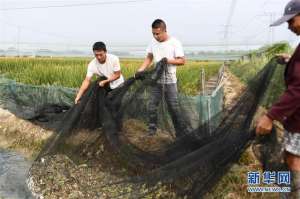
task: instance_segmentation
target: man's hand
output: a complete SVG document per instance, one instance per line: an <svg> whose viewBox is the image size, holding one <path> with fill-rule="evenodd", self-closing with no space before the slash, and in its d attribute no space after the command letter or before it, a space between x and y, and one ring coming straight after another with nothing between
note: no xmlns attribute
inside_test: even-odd
<svg viewBox="0 0 300 199"><path fill-rule="evenodd" d="M139 72L143 72L144 71L141 67L136 71Z"/></svg>
<svg viewBox="0 0 300 199"><path fill-rule="evenodd" d="M160 61L164 63L165 64L172 64L170 62L172 61L165 57L160 60Z"/></svg>
<svg viewBox="0 0 300 199"><path fill-rule="evenodd" d="M288 63L289 59L290 61L291 56L289 54L283 53L281 54L276 54L278 64L279 63L280 64L284 64Z"/></svg>
<svg viewBox="0 0 300 199"><path fill-rule="evenodd" d="M107 80L103 80L99 82L99 86L102 87L106 86L104 85L106 84L110 81Z"/></svg>
<svg viewBox="0 0 300 199"><path fill-rule="evenodd" d="M135 79L140 79L141 80L145 79L145 72L143 71L141 71L137 70L139 71L135 73L134 76Z"/></svg>
<svg viewBox="0 0 300 199"><path fill-rule="evenodd" d="M75 104L78 104L80 102L80 98L84 95L85 92L88 88L90 84L91 80L92 77L89 77L87 76L84 81L83 81L81 86L78 92L74 101L75 101Z"/></svg>
<svg viewBox="0 0 300 199"><path fill-rule="evenodd" d="M257 121L256 130L256 134L259 135L265 135L271 133L272 127L273 127L273 123L272 119L271 119L266 115L263 116L259 119Z"/></svg>
<svg viewBox="0 0 300 199"><path fill-rule="evenodd" d="M80 100L81 96L76 96L75 100L75 104L78 104Z"/></svg>

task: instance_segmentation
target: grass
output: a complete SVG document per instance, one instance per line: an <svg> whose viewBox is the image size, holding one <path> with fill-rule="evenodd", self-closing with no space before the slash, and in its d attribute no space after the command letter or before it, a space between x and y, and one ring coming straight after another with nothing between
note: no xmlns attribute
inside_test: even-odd
<svg viewBox="0 0 300 199"><path fill-rule="evenodd" d="M39 58L35 59L31 58L0 58L0 72L5 74L9 77L23 83L38 85L57 85L75 88L79 87L86 73L86 66L91 58ZM209 199L218 198L236 199L239 198L246 198L253 199L264 198L269 199L277 197L277 194L267 193L266 194L260 193L254 194L247 193L247 172L252 171L261 171L260 163L255 159L248 149L239 160L219 182L217 186L205 197ZM220 62L212 62L188 61L186 65L182 67L178 67L178 78L180 89L186 93L194 95L198 93L201 87L200 84L201 79L200 74L203 67L206 72L205 80L216 74L221 64ZM258 73L267 62L271 56L278 52L278 48L281 52L284 48L278 45L273 48L266 50L266 55L256 56L255 52L252 53L250 59L245 61L240 61L233 63L230 67L231 72L241 79L245 84ZM271 83L271 89L268 99L269 103L275 101L283 90L283 80L282 76L284 67L279 67L277 70ZM121 59L122 71L126 78L132 76L143 60L139 59Z"/></svg>
<svg viewBox="0 0 300 199"><path fill-rule="evenodd" d="M240 79L243 83L248 84L250 81L267 63L270 60L271 56L269 57L261 56L263 57L255 57L249 60L245 61L239 61L234 63L229 67L230 71ZM274 66L276 69L269 85L264 98L262 104L264 107L269 108L272 104L278 100L280 96L283 92L285 88L284 79L284 74L285 66L283 65Z"/></svg>
<svg viewBox="0 0 300 199"><path fill-rule="evenodd" d="M278 194L274 193L247 193L247 172L252 171L258 171L262 174L262 170L260 162L255 158L249 147L243 154L240 159L218 183L218 184L211 193L206 196L207 199L221 198L232 199L245 199L243 198L252 199L266 199L279 198ZM277 54L290 51L286 44L277 44L270 47L264 47L265 53L259 50L250 54L247 60L241 60L234 62L230 65L229 70L235 75L243 82L246 84L266 65L269 60ZM273 103L277 100L282 93L284 89L284 79L283 81L284 66L277 66L277 67L266 94L266 96L262 105L267 108ZM259 55L256 54L259 52Z"/></svg>
<svg viewBox="0 0 300 199"><path fill-rule="evenodd" d="M243 83L247 83L264 67L267 62L267 59L263 58L254 58L247 61L238 61L233 63L229 68L232 73L240 79Z"/></svg>
<svg viewBox="0 0 300 199"><path fill-rule="evenodd" d="M92 58L0 58L0 73L5 75L7 77L22 83L36 85L54 85L75 88L79 87L86 74L87 65ZM200 92L201 82L200 73L203 67L206 72L205 80L216 74L222 62L189 61L187 61L186 65L178 68L178 72L177 76L180 83L180 90L187 94L194 95ZM133 76L137 69L142 63L143 59L121 59L121 66L123 75L127 78Z"/></svg>
<svg viewBox="0 0 300 199"><path fill-rule="evenodd" d="M275 45L269 46L262 47L262 48L249 54L248 59L244 60L240 60L232 64L229 70L238 77L242 81L247 84L272 58L278 54L285 53L292 54L293 49L286 43L276 43ZM272 78L261 105L265 107L265 108L269 108L272 104L278 100L280 96L283 92L285 88L284 79L284 75L285 65L277 65L277 67Z"/></svg>

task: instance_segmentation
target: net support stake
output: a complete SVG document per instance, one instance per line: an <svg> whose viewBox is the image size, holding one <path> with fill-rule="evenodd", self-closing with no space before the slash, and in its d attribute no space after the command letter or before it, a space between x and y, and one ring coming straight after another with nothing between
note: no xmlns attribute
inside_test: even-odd
<svg viewBox="0 0 300 199"><path fill-rule="evenodd" d="M211 97L210 95L207 99L207 106L208 116L208 120L207 121L209 134L211 135L211 123L210 125L211 121Z"/></svg>
<svg viewBox="0 0 300 199"><path fill-rule="evenodd" d="M201 76L202 86L202 92L204 96L206 95L205 88L205 71L203 67L202 68Z"/></svg>

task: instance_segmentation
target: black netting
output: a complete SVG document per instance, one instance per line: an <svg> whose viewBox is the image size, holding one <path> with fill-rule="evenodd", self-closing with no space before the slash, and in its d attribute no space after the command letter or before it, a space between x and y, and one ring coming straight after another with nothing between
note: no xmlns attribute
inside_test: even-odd
<svg viewBox="0 0 300 199"><path fill-rule="evenodd" d="M103 181L103 186L96 187L98 192L106 192L108 187L116 186L117 193L111 192L107 193L109 198L139 198L165 187L177 197L199 198L210 191L213 187L228 170L233 163L237 162L246 148L255 140L254 151L266 168L278 169L283 167L282 160L278 154L280 154L280 142L276 133L264 138L255 138L252 121L260 102L263 98L277 65L275 60L271 60L250 82L247 88L228 114L219 113L214 115L209 121L204 121L199 112L198 104L194 97L178 93L175 85L158 84L157 80L166 72L166 65L164 61L159 62L153 70L139 74L134 78L130 78L120 87L112 91L106 88L100 88L97 81L91 85L78 104L73 106L63 102L41 102L34 105L14 101L16 110L16 106L22 104L21 116L45 127L56 131L42 150L31 170L31 175L40 175L41 159L52 162L58 158L57 154L63 154L78 162L88 162L93 165L104 164L115 169L115 171L108 170L119 178L112 180ZM98 150L104 145L105 153L100 157ZM126 174L115 174L119 168L126 170ZM129 184L136 188L122 190L122 186L128 188ZM215 124L215 128L210 128L211 123ZM31 110L27 115L25 110ZM12 94L9 98L15 98Z"/></svg>

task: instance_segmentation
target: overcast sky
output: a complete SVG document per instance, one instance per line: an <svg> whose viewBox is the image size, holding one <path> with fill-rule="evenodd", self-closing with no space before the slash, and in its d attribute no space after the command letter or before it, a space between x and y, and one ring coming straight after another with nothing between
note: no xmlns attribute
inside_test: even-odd
<svg viewBox="0 0 300 199"><path fill-rule="evenodd" d="M86 46L90 45L96 41L101 40L111 45L144 45L148 44L152 37L151 32L151 24L154 19L161 18L167 22L168 33L180 39L184 45L203 45L215 43L224 43L224 35L225 25L230 21L229 26L228 43L250 44L257 43L266 43L272 41L269 25L271 18L278 18L283 12L284 7L288 0L236 0L236 6L231 6L235 0L135 0L31 0L0 0L0 46L9 43L13 44L26 42L31 43L43 43L51 45L67 44L71 46ZM287 25L285 24L280 27L274 28L274 41L278 41L287 40L294 43L298 42L296 37L287 30Z"/></svg>

